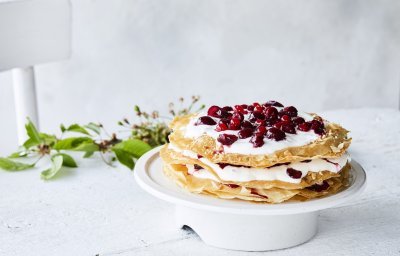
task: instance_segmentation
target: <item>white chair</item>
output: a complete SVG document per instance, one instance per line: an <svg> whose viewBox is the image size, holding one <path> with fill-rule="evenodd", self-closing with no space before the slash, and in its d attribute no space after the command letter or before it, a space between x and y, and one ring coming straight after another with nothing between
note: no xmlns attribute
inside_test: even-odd
<svg viewBox="0 0 400 256"><path fill-rule="evenodd" d="M37 109L35 86L34 66L38 64L69 58L71 50L71 4L69 0L0 0L0 71L12 70L18 135L18 140L21 145L26 138L25 125L28 116L36 125L39 125Z"/></svg>

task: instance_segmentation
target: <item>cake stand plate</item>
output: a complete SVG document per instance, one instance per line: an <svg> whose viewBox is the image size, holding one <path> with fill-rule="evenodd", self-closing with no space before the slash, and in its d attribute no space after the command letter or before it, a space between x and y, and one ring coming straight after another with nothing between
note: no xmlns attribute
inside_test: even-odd
<svg viewBox="0 0 400 256"><path fill-rule="evenodd" d="M261 251L281 249L298 245L311 239L317 233L318 217L319 211L325 209L344 204L349 202L361 193L366 183L366 174L362 167L355 160L351 161L352 168L350 172L351 176L350 186L344 190L336 194L322 198L310 200L305 202L290 202L278 204L265 204L255 203L239 200L230 200L220 199L205 195L191 193L181 188L163 174L162 163L159 154L160 147L152 150L141 157L136 164L134 172L135 179L141 188L156 197L174 204L176 209L175 220L178 227L188 226L193 229L206 244L227 249L249 251Z"/></svg>

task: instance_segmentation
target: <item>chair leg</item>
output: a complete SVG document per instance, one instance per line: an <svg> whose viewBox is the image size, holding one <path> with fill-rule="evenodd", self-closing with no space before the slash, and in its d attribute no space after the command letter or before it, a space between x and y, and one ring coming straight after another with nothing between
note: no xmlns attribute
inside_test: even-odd
<svg viewBox="0 0 400 256"><path fill-rule="evenodd" d="M34 124L39 128L36 94L35 86L35 82L34 67L28 67L26 68L17 68L12 70L13 81L15 102L16 116L18 136L18 141L21 146L27 138L25 126L28 116Z"/></svg>

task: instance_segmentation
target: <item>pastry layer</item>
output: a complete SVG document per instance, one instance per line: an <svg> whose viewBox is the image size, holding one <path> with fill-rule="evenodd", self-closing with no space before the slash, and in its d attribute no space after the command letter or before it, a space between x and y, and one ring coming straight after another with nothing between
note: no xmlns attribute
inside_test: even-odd
<svg viewBox="0 0 400 256"><path fill-rule="evenodd" d="M325 121L326 134L319 136L311 132L300 132L294 135L287 135L287 139L280 141L274 141L265 139L266 143L260 148L254 149L250 143L247 143L249 139L245 139L246 143L242 143L238 140L236 145L226 146L221 145L215 138L219 133L209 130L205 130L213 127L201 126L194 126L194 120L198 118L198 114L178 117L176 117L170 125L174 132L168 137L172 143L182 149L192 151L206 158L215 163L228 163L232 165L241 165L255 167L268 167L276 164L322 158L336 158L341 156L350 145L351 139L347 137L348 131L336 124ZM237 133L237 131L224 131L224 133ZM312 115L313 118L321 118L315 115ZM200 129L199 131L194 132L193 129ZM244 150L243 145L247 146Z"/></svg>
<svg viewBox="0 0 400 256"><path fill-rule="evenodd" d="M169 144L168 149L179 153L188 158L197 159L204 164L211 168L213 172L209 172L207 168L197 169L190 173L191 169L195 169L193 164L187 166L189 169L189 173L199 178L204 177L217 180L241 182L256 181L272 181L276 180L286 182L299 184L301 180L304 177L310 172L328 171L333 173L337 173L347 164L349 157L347 153L338 158L320 159L316 159L299 162L281 164L267 168L240 166L235 166L227 164L217 164L212 162L206 158L199 156L192 151L186 150L182 150L173 144ZM291 168L301 173L301 176L296 176L290 175L286 169ZM214 172L218 176L214 177Z"/></svg>
<svg viewBox="0 0 400 256"><path fill-rule="evenodd" d="M337 159L332 159L327 161L320 159L314 160L314 164L306 163L295 163L284 165L275 166L268 168L250 168L242 166L233 166L216 164L205 158L199 156L192 152L187 150L179 152L179 148L175 148L171 149L170 146L165 146L161 149L160 154L165 164L173 165L181 165L188 169L188 173L198 178L202 178L222 182L240 184L247 187L258 188L271 188L273 187L285 189L301 189L323 181L330 178L341 176L338 174L347 164L347 155ZM291 178L287 172L288 167L298 170L296 168L302 169L300 178ZM196 172L189 169L196 165Z"/></svg>
<svg viewBox="0 0 400 256"><path fill-rule="evenodd" d="M290 200L302 201L314 198L330 195L336 193L348 185L349 173L349 165L342 169L340 173L337 177L328 178L321 181L321 185L315 185L300 189L285 189L277 187L270 187L266 188L258 187L251 187L241 183L225 183L209 179L200 179L189 174L186 166L179 164L172 164L164 163L164 173L172 179L179 185L189 191L194 193L198 193L210 195L224 199L240 199L250 201L269 203L279 203Z"/></svg>

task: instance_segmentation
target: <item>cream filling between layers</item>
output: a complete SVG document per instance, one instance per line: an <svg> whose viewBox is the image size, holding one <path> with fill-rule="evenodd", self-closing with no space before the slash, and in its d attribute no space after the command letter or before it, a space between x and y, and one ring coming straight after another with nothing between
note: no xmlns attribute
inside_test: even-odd
<svg viewBox="0 0 400 256"><path fill-rule="evenodd" d="M222 168L217 164L212 162L206 158L202 157L199 158L195 152L187 150L183 150L172 144L168 144L168 148L180 153L185 156L193 159L197 159L212 168L215 173L218 177L216 177L213 173L206 169L195 169L193 164L187 164L188 172L195 177L203 179L211 179L217 181L230 181L237 182L260 181L271 181L275 180L292 183L299 184L302 178L306 176L308 172L312 172L329 171L337 174L350 160L350 156L346 153L338 158L314 159L309 162L295 162L283 165L274 166L267 168L255 168L249 167L228 165ZM287 172L287 168L292 168L302 173L301 178L295 179L289 176Z"/></svg>
<svg viewBox="0 0 400 256"><path fill-rule="evenodd" d="M292 134L286 133L286 140L277 141L265 138L264 139L265 144L260 147L255 147L249 142L250 138L242 139L238 139L236 142L229 146L224 146L217 141L218 146L223 146L225 153L234 153L250 155L267 154L275 153L274 152L288 147L303 146L308 144L318 139L319 135L315 134L312 130L308 132L304 132L296 130L297 134ZM237 135L239 131L233 130L227 130L220 132L215 131L216 125L195 125L195 124L199 117L207 115L207 112L201 112L192 118L186 127L181 128L184 133L184 136L188 138L197 138L205 134L215 139L217 139L221 133ZM313 120L313 116L307 113L302 112L298 112L298 116L304 118L306 122ZM219 119L211 117L218 123ZM276 107L279 111L282 108ZM245 120L249 116L245 115Z"/></svg>

